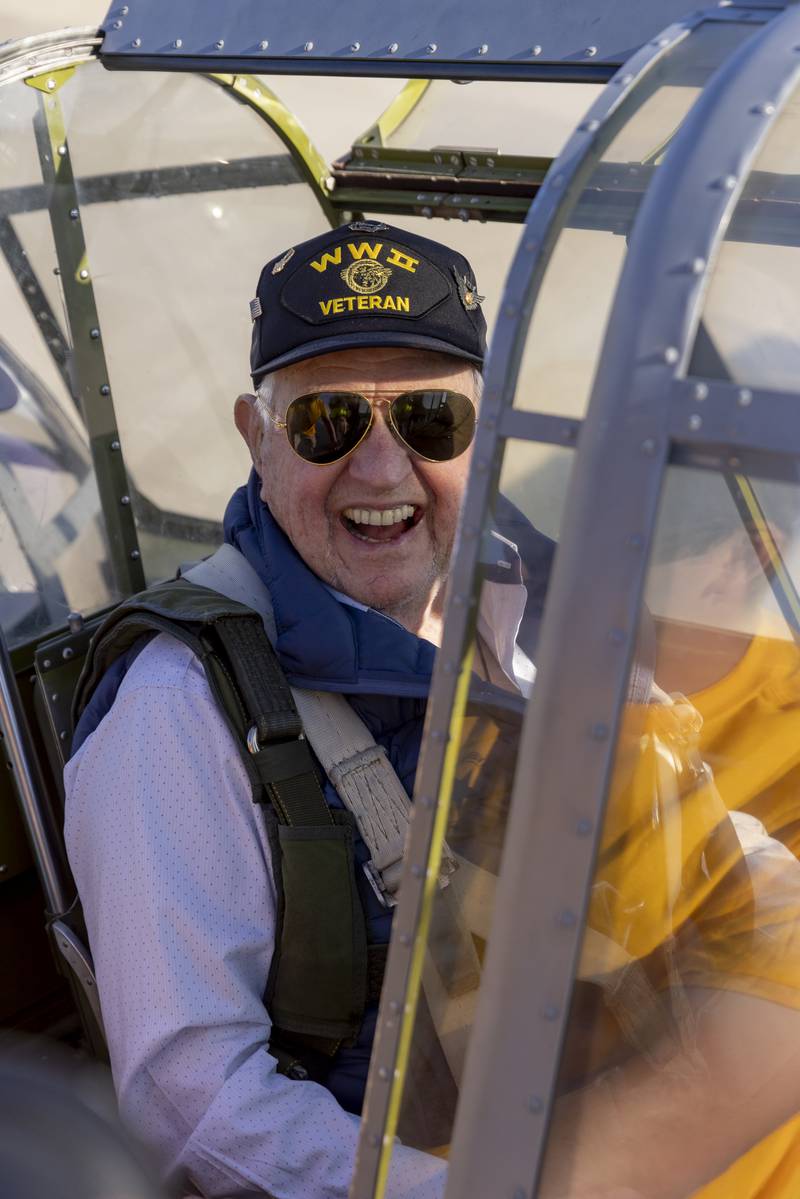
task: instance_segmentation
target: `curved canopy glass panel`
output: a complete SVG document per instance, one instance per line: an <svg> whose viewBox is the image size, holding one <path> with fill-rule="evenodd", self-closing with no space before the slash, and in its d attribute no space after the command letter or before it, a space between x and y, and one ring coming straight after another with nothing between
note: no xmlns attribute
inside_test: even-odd
<svg viewBox="0 0 800 1199"><path fill-rule="evenodd" d="M796 91L772 127L746 183L719 251L691 358L689 374L770 389L795 391L800 370L800 348L796 339L800 321L800 294L796 285L800 272L800 240L798 218L800 211L800 92ZM752 112L753 120L763 119L763 113Z"/></svg>
<svg viewBox="0 0 800 1199"><path fill-rule="evenodd" d="M540 1194L623 1183L648 1195L653 1176L670 1179L670 1192L711 1198L789 1195L800 1135L796 1048L800 1019L800 757L797 732L800 719L800 623L786 619L781 588L796 592L800 568L798 471L796 461L789 471L795 481L755 481L674 467L666 478L648 578L640 645L649 648L630 678L560 1067ZM768 570L769 556L777 550L785 566L782 580Z"/></svg>
<svg viewBox="0 0 800 1199"><path fill-rule="evenodd" d="M521 408L580 418L586 409L613 300L625 259L629 237L641 203L657 169L669 158L669 144L711 75L754 31L747 24L706 22L698 26L660 62L626 100L617 118L608 124L611 137L589 177L579 180L542 281L536 312L522 362L522 385L517 389L516 404Z"/></svg>

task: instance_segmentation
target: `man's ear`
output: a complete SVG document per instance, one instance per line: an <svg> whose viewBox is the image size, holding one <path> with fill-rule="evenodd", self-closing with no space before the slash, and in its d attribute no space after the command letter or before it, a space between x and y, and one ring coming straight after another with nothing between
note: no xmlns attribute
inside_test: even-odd
<svg viewBox="0 0 800 1199"><path fill-rule="evenodd" d="M242 393L236 399L234 409L235 425L248 447L253 464L258 472L259 467L262 430L262 422L256 406L256 397L248 393Z"/></svg>

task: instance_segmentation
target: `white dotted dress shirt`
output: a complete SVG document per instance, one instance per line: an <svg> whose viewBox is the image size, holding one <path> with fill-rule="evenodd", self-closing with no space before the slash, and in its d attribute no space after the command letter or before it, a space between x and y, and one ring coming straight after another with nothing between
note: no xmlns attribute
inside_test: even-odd
<svg viewBox="0 0 800 1199"><path fill-rule="evenodd" d="M322 1085L282 1077L266 1049L271 1027L262 997L275 940L275 894L265 827L232 736L217 709L201 667L189 650L176 640L160 634L139 655L123 681L112 709L65 768L67 849L84 908L121 1115L135 1135L154 1150L168 1177L185 1173L203 1194L214 1197L256 1191L281 1199L347 1199L360 1124ZM398 1144L393 1153L387 1199L438 1199L444 1192L445 1164L439 1159ZM512 636L493 646L510 677L529 689L533 668L526 658L520 673ZM516 632L525 600L524 588L515 586L511 609L499 624Z"/></svg>

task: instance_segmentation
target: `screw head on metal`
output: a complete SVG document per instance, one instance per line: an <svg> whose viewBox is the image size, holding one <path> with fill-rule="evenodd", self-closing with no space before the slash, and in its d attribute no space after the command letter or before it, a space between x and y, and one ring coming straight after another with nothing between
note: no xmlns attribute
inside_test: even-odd
<svg viewBox="0 0 800 1199"><path fill-rule="evenodd" d="M676 364L680 357L680 353L677 347L669 346L664 349L663 356L664 360L667 364L672 365Z"/></svg>
<svg viewBox="0 0 800 1199"><path fill-rule="evenodd" d="M735 175L730 174L720 178L718 185L721 189L728 191L734 190L737 184L737 179Z"/></svg>
<svg viewBox="0 0 800 1199"><path fill-rule="evenodd" d="M378 1076L381 1081L388 1081L390 1076L389 1070L385 1067L380 1067L378 1071Z"/></svg>
<svg viewBox="0 0 800 1199"><path fill-rule="evenodd" d="M314 45L313 41L307 41L304 45L304 52L310 52L314 49Z"/></svg>
<svg viewBox="0 0 800 1199"><path fill-rule="evenodd" d="M694 387L693 392L695 400L699 402L703 402L708 397L709 391L708 385L703 382L698 382Z"/></svg>
<svg viewBox="0 0 800 1199"><path fill-rule="evenodd" d="M79 216L79 210L76 208L72 208L69 213L70 219L73 220L77 220Z"/></svg>
<svg viewBox="0 0 800 1199"><path fill-rule="evenodd" d="M219 39L215 44L215 49L219 50L223 49L225 44L224 39Z"/></svg>
<svg viewBox="0 0 800 1199"><path fill-rule="evenodd" d="M59 156L66 156L67 152L67 148L65 144L58 145L58 152Z"/></svg>
<svg viewBox="0 0 800 1199"><path fill-rule="evenodd" d="M426 49L428 54L433 54L437 52L438 46L436 43L432 42L427 45Z"/></svg>
<svg viewBox="0 0 800 1199"><path fill-rule="evenodd" d="M353 53L357 53L361 48L361 43L355 40L350 46L350 51Z"/></svg>
<svg viewBox="0 0 800 1199"><path fill-rule="evenodd" d="M130 552L130 559L136 561L140 559L141 555L140 550L135 549Z"/></svg>
<svg viewBox="0 0 800 1199"><path fill-rule="evenodd" d="M539 57L542 53L542 46L538 44L532 47L531 54L535 57Z"/></svg>
<svg viewBox="0 0 800 1199"><path fill-rule="evenodd" d="M769 116L774 114L775 110L775 105L769 101L752 106L751 111L754 115Z"/></svg>
<svg viewBox="0 0 800 1199"><path fill-rule="evenodd" d="M117 20L112 23L112 29L118 30L122 28L123 24L122 20Z"/></svg>
<svg viewBox="0 0 800 1199"><path fill-rule="evenodd" d="M693 259L690 265L691 273L696 276L702 275L706 268L706 262L705 258L698 256Z"/></svg>
<svg viewBox="0 0 800 1199"><path fill-rule="evenodd" d="M585 57L593 57L597 55L597 46L590 46L585 49Z"/></svg>
<svg viewBox="0 0 800 1199"><path fill-rule="evenodd" d="M85 280L89 278L89 272L87 268L82 268L79 272L79 279Z"/></svg>
<svg viewBox="0 0 800 1199"><path fill-rule="evenodd" d="M102 396L106 396L110 395L110 391L111 391L110 387L106 382L100 387L99 391Z"/></svg>
<svg viewBox="0 0 800 1199"><path fill-rule="evenodd" d="M54 79L51 78L46 81L46 86L48 90L54 90L56 86Z"/></svg>
<svg viewBox="0 0 800 1199"><path fill-rule="evenodd" d="M126 494L120 497L120 504L123 506L129 506L131 502L129 495Z"/></svg>
<svg viewBox="0 0 800 1199"><path fill-rule="evenodd" d="M581 125L581 130L592 133L598 130L600 126L600 122L596 119L592 119Z"/></svg>
<svg viewBox="0 0 800 1199"><path fill-rule="evenodd" d="M263 51L269 49L269 40L265 39L259 42L259 49Z"/></svg>
<svg viewBox="0 0 800 1199"><path fill-rule="evenodd" d="M478 55L486 55L489 50L488 44L484 43L479 46L478 51Z"/></svg>
<svg viewBox="0 0 800 1199"><path fill-rule="evenodd" d="M52 665L51 659L45 659L42 664L44 670L48 670Z"/></svg>
<svg viewBox="0 0 800 1199"><path fill-rule="evenodd" d="M753 397L751 390L747 388L741 388L738 394L737 402L740 407L748 407L752 402Z"/></svg>
<svg viewBox="0 0 800 1199"><path fill-rule="evenodd" d="M697 414L693 414L689 417L688 426L691 431L698 431L702 426L702 418Z"/></svg>
<svg viewBox="0 0 800 1199"><path fill-rule="evenodd" d="M132 40L131 45L134 48L139 48L142 43L141 37L137 37Z"/></svg>
<svg viewBox="0 0 800 1199"><path fill-rule="evenodd" d="M70 660L74 655L74 648L67 646L62 651L62 658L65 660Z"/></svg>
<svg viewBox="0 0 800 1199"><path fill-rule="evenodd" d="M173 43L173 48L179 49L182 47L183 43L181 38L176 38Z"/></svg>
<svg viewBox="0 0 800 1199"><path fill-rule="evenodd" d="M118 452L120 449L120 444L119 440L114 439L110 444L110 448L112 452Z"/></svg>

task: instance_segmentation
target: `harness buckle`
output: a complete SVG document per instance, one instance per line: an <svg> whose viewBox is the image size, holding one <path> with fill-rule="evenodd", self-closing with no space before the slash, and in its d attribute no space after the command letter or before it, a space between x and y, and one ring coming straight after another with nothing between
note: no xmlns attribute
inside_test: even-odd
<svg viewBox="0 0 800 1199"><path fill-rule="evenodd" d="M392 909L397 904L397 900L393 895L389 893L377 868L371 860L363 864L363 871L372 889L382 906L388 909Z"/></svg>

